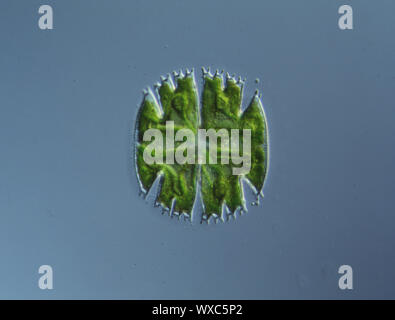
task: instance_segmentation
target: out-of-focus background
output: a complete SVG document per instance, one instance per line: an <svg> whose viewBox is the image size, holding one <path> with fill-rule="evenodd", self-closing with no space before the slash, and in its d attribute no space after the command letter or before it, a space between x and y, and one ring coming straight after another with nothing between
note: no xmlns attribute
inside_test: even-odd
<svg viewBox="0 0 395 320"><path fill-rule="evenodd" d="M70 1L4 0L0 5L0 298L60 299L64 298L201 299L330 298L395 298L395 196L395 102L395 40L394 1L278 0L262 1L208 0L196 1L98 0ZM246 104L257 87L262 93L270 134L270 168L264 191L264 202L235 221L214 225L193 225L167 217L138 195L138 187L131 160L135 116L142 97L142 89L157 82L160 76L177 69L202 66L222 69L247 78L244 100ZM343 4L351 5L354 12L354 29L341 31L338 26L338 8ZM38 8L44 4L51 5L54 11L54 30L40 30ZM352 266L354 273L354 290L340 290L338 268L345 264ZM44 264L53 266L54 290L40 290L38 268Z"/></svg>

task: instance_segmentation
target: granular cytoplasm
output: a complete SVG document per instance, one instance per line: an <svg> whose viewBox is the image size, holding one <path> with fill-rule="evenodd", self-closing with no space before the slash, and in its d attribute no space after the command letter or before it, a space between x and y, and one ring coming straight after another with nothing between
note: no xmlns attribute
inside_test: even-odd
<svg viewBox="0 0 395 320"><path fill-rule="evenodd" d="M202 94L199 96L194 71L174 72L172 76L162 77L160 82L144 91L144 97L137 116L135 143L135 165L138 179L142 193L146 195L159 178L159 186L155 202L162 207L164 212L193 221L224 221L248 210L244 194L244 186L251 188L255 195L257 204L263 188L268 166L268 136L266 119L258 91L253 96L246 109L242 111L242 97L244 81L218 71L213 74L203 68Z"/></svg>

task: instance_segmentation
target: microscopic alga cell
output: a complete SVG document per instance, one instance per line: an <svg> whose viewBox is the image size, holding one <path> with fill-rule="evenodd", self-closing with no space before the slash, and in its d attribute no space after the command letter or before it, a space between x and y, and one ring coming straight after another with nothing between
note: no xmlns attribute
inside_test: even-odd
<svg viewBox="0 0 395 320"><path fill-rule="evenodd" d="M174 78L169 75L154 86L154 90L148 89L144 91L144 97L137 116L135 154L137 175L142 193L146 195L156 180L160 179L156 203L172 215L183 216L191 220L197 200L201 203L201 221L224 219L247 210L242 181L246 181L257 197L261 195L267 171L268 157L268 134L265 114L257 90L244 112L242 108L243 81L227 74L224 82L223 72L213 74L203 68L203 90L200 98L193 71L174 73Z"/></svg>

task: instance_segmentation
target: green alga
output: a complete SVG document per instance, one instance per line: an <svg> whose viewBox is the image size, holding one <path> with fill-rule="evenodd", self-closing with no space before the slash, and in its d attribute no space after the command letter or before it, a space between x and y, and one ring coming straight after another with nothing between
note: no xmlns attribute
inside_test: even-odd
<svg viewBox="0 0 395 320"><path fill-rule="evenodd" d="M136 156L138 177L144 192L149 190L158 176L162 176L161 187L156 201L164 208L190 217L196 198L199 183L203 209L203 216L207 219L213 216L220 216L225 205L231 214L245 207L245 202L241 180L245 179L249 181L257 195L261 193L266 175L267 165L267 132L266 121L259 97L256 93L247 108L242 112L242 82L228 76L224 85L221 75L217 74L213 76L205 71L203 89L201 110L199 109L197 88L192 73L177 75L175 87L170 78L164 79L156 86L160 104L156 100L154 95L150 90L146 93L138 115ZM144 160L143 153L148 144L143 139L144 132L150 128L159 129L166 138L166 131L165 124L169 121L174 121L174 132L183 129L190 129L196 134L199 129L225 129L230 134L231 129L239 129L240 135L240 153L243 152L242 133L243 129L251 130L251 166L247 174L235 175L232 169L240 166L233 163L221 164L221 148L218 146L218 164L177 164L156 163L148 165ZM175 141L174 148L181 143ZM166 154L166 146L162 152Z"/></svg>

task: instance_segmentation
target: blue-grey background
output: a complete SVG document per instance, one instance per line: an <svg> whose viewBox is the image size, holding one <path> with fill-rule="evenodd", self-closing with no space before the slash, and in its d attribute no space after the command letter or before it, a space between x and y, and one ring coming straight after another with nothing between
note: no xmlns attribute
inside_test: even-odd
<svg viewBox="0 0 395 320"><path fill-rule="evenodd" d="M276 0L267 1L201 0L197 1L97 0L93 1L7 0L0 4L0 298L127 298L138 299L161 298L254 299L277 298L395 298L395 194L395 124L395 40L394 1ZM192 225L164 216L138 195L138 187L130 160L133 130L137 107L142 99L142 89L158 81L160 76L176 69L202 66L221 68L247 78L245 103L256 88L261 89L269 125L271 160L264 202L233 222L214 225ZM354 31L341 31L338 27L338 7L348 3L354 8ZM41 31L38 27L38 7L44 3L54 8L54 30ZM352 265L354 272L354 291L338 289L338 267L344 264ZM40 290L37 286L39 265L50 264L54 271L54 290Z"/></svg>

